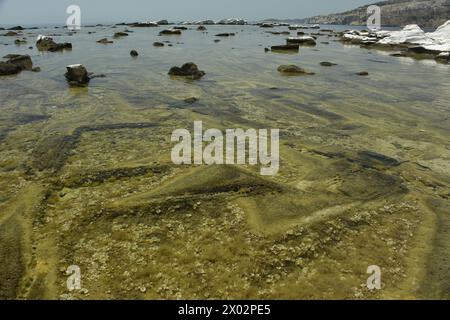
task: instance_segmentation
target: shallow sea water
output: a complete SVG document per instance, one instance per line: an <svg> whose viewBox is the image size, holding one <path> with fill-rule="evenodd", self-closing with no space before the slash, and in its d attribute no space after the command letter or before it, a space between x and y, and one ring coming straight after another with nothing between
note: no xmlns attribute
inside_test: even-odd
<svg viewBox="0 0 450 320"><path fill-rule="evenodd" d="M20 253L37 264L22 271L33 281L11 283L9 296L56 298L66 293L64 277L58 270L76 262L86 271L85 283L92 295L74 294L78 298L376 298L405 297L404 292L413 292L414 297L448 297L448 270L449 239L444 227L450 225L448 198L450 193L450 66L427 60L391 57L389 52L344 45L335 37L319 36L316 47L300 47L298 54L265 53L263 48L285 43L285 35L272 35L265 31L285 31L287 27L264 29L254 26L207 26L207 33L197 31L195 25L178 36L157 36L161 28L133 28L120 26L84 28L70 37L64 29L25 30L28 45L14 46L14 37L0 38L0 57L10 53L29 54L41 71L0 78L0 209L0 230L19 230L23 241L35 241L37 249ZM258 176L258 168L176 167L170 162L171 132L179 128L192 129L194 120L204 120L204 128L279 128L281 165L278 175L265 178ZM92 79L87 88L69 88L64 78L65 66L80 63L90 71L106 77ZM376 261L386 269L386 292L375 293L362 290L366 267ZM172 79L167 74L169 68L193 61L207 75L199 81ZM74 50L57 53L38 52L34 47L37 34L54 35L55 42L71 42ZM280 64L295 64L316 74L309 76L283 76L276 70ZM6 232L0 251L12 255L11 244L19 241ZM112 35L127 28L133 31L128 37L112 40ZM154 41L170 41L174 46L154 47ZM232 38L214 37L221 32L236 32ZM106 36L115 43L104 45L95 42ZM339 64L331 68L318 65L322 60ZM20 269L12 263L7 265L4 274ZM190 96L200 99L192 104L182 101ZM369 71L367 78L355 75L359 71ZM140 57L132 58L128 52L137 50ZM347 27L325 26L339 32ZM407 282L404 274L420 280ZM29 212L22 220L16 212ZM11 256L8 261L22 261ZM136 123L147 125L137 129Z"/></svg>

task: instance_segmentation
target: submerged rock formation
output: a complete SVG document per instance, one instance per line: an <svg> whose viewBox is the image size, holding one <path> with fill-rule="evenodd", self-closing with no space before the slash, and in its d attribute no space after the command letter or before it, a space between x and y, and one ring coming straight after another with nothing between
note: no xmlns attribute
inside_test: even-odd
<svg viewBox="0 0 450 320"><path fill-rule="evenodd" d="M277 70L281 73L287 75L313 75L316 73L307 71L295 65L280 65Z"/></svg>

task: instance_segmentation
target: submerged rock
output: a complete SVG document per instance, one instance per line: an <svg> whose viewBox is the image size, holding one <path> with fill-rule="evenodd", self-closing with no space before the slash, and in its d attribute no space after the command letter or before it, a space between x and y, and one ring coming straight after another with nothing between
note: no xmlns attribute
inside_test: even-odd
<svg viewBox="0 0 450 320"><path fill-rule="evenodd" d="M313 75L316 73L307 71L295 65L280 65L277 70L281 73L282 73L286 75Z"/></svg>
<svg viewBox="0 0 450 320"><path fill-rule="evenodd" d="M191 97L187 98L183 100L185 103L189 103L190 104L194 103L198 101L198 98L194 97Z"/></svg>
<svg viewBox="0 0 450 320"><path fill-rule="evenodd" d="M104 38L99 40L98 39L97 43L105 44L109 44L113 43L113 41L106 39L108 38Z"/></svg>
<svg viewBox="0 0 450 320"><path fill-rule="evenodd" d="M60 51L68 49L72 49L72 44L70 43L56 43L52 38L47 36L39 35L36 43L36 47L41 51L48 51L53 52Z"/></svg>
<svg viewBox="0 0 450 320"><path fill-rule="evenodd" d="M18 36L19 34L19 33L12 31L10 31L2 35L5 36Z"/></svg>
<svg viewBox="0 0 450 320"><path fill-rule="evenodd" d="M166 30L162 30L159 34L160 36L165 35L181 35L181 30L173 29L164 29Z"/></svg>
<svg viewBox="0 0 450 320"><path fill-rule="evenodd" d="M24 39L17 39L13 42L17 45L20 45L25 44L28 42Z"/></svg>
<svg viewBox="0 0 450 320"><path fill-rule="evenodd" d="M288 45L284 45L272 46L271 49L273 51L289 51L298 52L299 50L299 44L286 44Z"/></svg>
<svg viewBox="0 0 450 320"><path fill-rule="evenodd" d="M155 42L154 41L153 46L158 47L164 47L164 43L160 42Z"/></svg>
<svg viewBox="0 0 450 320"><path fill-rule="evenodd" d="M75 65L71 65L67 66L67 71L65 74L65 76L67 80L71 86L85 86L89 83L90 79L89 75L86 69L83 65L79 64L73 64Z"/></svg>
<svg viewBox="0 0 450 320"><path fill-rule="evenodd" d="M326 62L320 62L320 65L326 67L336 66L338 64L334 63L325 61Z"/></svg>
<svg viewBox="0 0 450 320"><path fill-rule="evenodd" d="M176 76L189 77L195 80L202 78L205 74L205 72L198 69L197 65L191 62L187 63L185 63L181 68L176 66L171 68L168 74L172 76Z"/></svg>
<svg viewBox="0 0 450 320"><path fill-rule="evenodd" d="M217 37L226 37L235 36L235 33L220 33L215 35Z"/></svg>
<svg viewBox="0 0 450 320"><path fill-rule="evenodd" d="M129 36L129 34L125 32L118 32L114 34L113 37L114 38L120 38L124 37Z"/></svg>
<svg viewBox="0 0 450 320"><path fill-rule="evenodd" d="M366 71L360 71L362 72L357 72L356 75L363 76L367 76L370 74Z"/></svg>

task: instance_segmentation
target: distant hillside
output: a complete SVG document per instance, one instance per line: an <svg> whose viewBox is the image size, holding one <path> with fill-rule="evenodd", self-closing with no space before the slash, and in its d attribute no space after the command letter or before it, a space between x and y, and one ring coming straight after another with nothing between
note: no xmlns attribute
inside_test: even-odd
<svg viewBox="0 0 450 320"><path fill-rule="evenodd" d="M381 22L383 26L403 26L409 24L417 24L423 28L435 28L444 23L445 21L450 20L450 0L392 0L373 3L381 7ZM353 10L337 14L323 15L313 17L303 20L307 23L351 25L365 25L368 17L367 12L368 5Z"/></svg>

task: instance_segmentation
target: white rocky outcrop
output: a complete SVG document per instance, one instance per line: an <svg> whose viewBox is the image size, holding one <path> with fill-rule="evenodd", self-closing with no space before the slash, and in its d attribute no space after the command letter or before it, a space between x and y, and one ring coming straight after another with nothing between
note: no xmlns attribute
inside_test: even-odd
<svg viewBox="0 0 450 320"><path fill-rule="evenodd" d="M363 43L375 43L383 45L397 45L406 44L415 45L429 51L440 52L450 52L450 20L432 32L425 33L418 25L407 25L402 30L396 31L364 31L350 30L345 32L342 36L342 40L347 41Z"/></svg>

